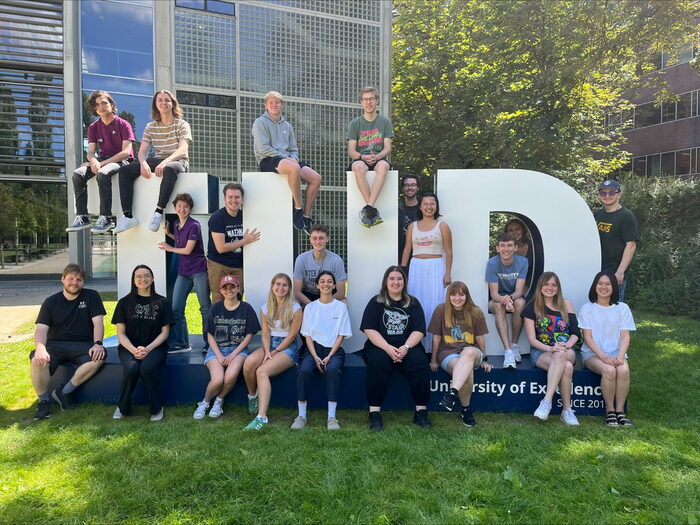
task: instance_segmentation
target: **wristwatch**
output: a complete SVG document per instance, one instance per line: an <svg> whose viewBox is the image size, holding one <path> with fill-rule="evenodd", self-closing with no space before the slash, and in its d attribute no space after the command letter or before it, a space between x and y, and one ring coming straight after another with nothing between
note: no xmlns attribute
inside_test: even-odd
<svg viewBox="0 0 700 525"><path fill-rule="evenodd" d="M93 343L94 345L98 345L103 346L103 342L102 340L98 340Z"/></svg>
<svg viewBox="0 0 700 525"><path fill-rule="evenodd" d="M406 344L403 344L405 345L401 345L404 346L406 348L407 352L410 351L411 348L412 347Z"/></svg>

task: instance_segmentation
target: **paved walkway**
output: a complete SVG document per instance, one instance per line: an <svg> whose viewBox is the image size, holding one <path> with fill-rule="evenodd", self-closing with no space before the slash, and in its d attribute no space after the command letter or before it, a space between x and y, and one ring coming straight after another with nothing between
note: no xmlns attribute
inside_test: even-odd
<svg viewBox="0 0 700 525"><path fill-rule="evenodd" d="M61 291L62 287L60 280L53 281L8 281L0 282L0 342L12 342L30 337L25 334L19 337L16 333L17 329L25 323L34 321L44 299L50 295ZM86 282L86 287L94 289L100 292L116 291L116 280L98 280Z"/></svg>

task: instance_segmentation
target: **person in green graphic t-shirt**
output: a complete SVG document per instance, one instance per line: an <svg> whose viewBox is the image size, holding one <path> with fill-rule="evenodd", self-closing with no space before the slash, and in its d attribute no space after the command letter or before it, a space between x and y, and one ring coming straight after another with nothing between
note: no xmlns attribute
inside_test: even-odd
<svg viewBox="0 0 700 525"><path fill-rule="evenodd" d="M387 173L391 168L388 158L391 151L391 140L394 136L391 120L387 117L378 114L377 107L379 100L379 95L376 88L369 86L360 89L360 101L363 107L363 115L352 120L348 127L348 153L351 159L351 163L347 170L354 173L358 188L366 204L360 212L360 223L367 228L378 225L383 221L375 205L384 183ZM367 172L375 171L375 178L370 189L367 177Z"/></svg>

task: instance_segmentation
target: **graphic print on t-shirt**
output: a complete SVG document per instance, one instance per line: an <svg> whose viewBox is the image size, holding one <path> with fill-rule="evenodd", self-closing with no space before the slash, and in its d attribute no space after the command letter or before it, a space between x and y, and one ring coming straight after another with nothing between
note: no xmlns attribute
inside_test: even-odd
<svg viewBox="0 0 700 525"><path fill-rule="evenodd" d="M226 318L226 317L216 315L213 320L215 327L215 332L214 337L217 343L235 344L238 345L245 338L246 326L246 318Z"/></svg>
<svg viewBox="0 0 700 525"><path fill-rule="evenodd" d="M152 305L148 304L144 305L138 303L134 305L134 309L135 317L141 319L155 320L158 315L160 305L156 303Z"/></svg>
<svg viewBox="0 0 700 525"><path fill-rule="evenodd" d="M452 327L451 332L444 334L444 339L445 343L462 343L472 344L474 343L474 339L473 335L469 332L463 332L458 324Z"/></svg>
<svg viewBox="0 0 700 525"><path fill-rule="evenodd" d="M392 310L384 309L383 318L383 323L385 327L387 335L401 335L405 332L408 322L409 317L404 310L397 308Z"/></svg>
<svg viewBox="0 0 700 525"><path fill-rule="evenodd" d="M228 243L237 241L243 238L243 225L227 225L225 229L225 242ZM242 253L242 247L240 247L235 250L231 253Z"/></svg>
<svg viewBox="0 0 700 525"><path fill-rule="evenodd" d="M375 127L375 128L368 130L361 130L359 134L359 139L357 143L358 149L366 150L371 151L375 144L383 144L383 139L379 129Z"/></svg>
<svg viewBox="0 0 700 525"><path fill-rule="evenodd" d="M566 342L569 338L569 323L563 320L560 316L548 314L537 319L536 332L538 340L544 344L552 346L557 342Z"/></svg>

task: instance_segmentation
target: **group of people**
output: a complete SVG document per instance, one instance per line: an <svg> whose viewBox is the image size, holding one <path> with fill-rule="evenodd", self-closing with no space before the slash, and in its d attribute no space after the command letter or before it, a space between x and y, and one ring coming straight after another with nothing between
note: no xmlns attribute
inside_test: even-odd
<svg viewBox="0 0 700 525"><path fill-rule="evenodd" d="M246 429L261 429L266 425L271 392L270 378L298 365L298 414L291 427L298 430L306 425L309 382L312 373L326 376L329 430L339 429L336 411L345 355L341 341L352 334L345 299L345 271L342 259L325 247L330 239L328 228L311 220L311 211L322 177L299 157L294 130L281 113L285 101L275 90L264 97L265 112L253 125L255 155L261 169L286 175L293 195L293 226L308 233L312 249L299 255L295 262L293 278L280 272L272 278L267 301L258 311L243 300L243 247L261 238L258 229L242 229L243 186L231 182L223 188L225 206L210 216L207 255L199 223L189 215L194 205L191 195L180 193L172 201L178 219L162 228L172 242L159 242L160 249L178 254L178 273L171 302L156 293L151 269L142 264L133 269L130 293L119 300L114 316L124 374L115 420L131 414L131 396L140 376L148 389L151 420L163 416L161 376L167 353L191 351L184 312L187 298L193 287L199 299L205 357L211 380L193 418L220 417L224 402L242 369L248 393L248 410L255 416ZM607 180L598 189L603 208L595 212L602 246L602 271L594 279L588 299L578 316L563 295L557 274L545 271L533 285L533 249L526 224L516 217L507 222L484 272L489 294L488 310L493 316L504 351L504 368L513 368L523 359L517 343L524 325L532 364L547 371L547 390L534 416L547 420L557 386L561 390L563 423L577 425L570 398L575 348L583 332L584 365L600 376L608 425L631 425L624 411L629 382L626 354L634 324L629 308L622 302L626 283L625 274L634 254L639 234L634 214L619 204L621 188L617 181ZM399 265L386 269L378 294L367 303L360 328L368 337L362 353L367 365L367 394L370 428L382 429L381 408L392 369L407 376L415 406L414 423L428 428L429 371L441 367L452 376L450 392L439 402L446 410L459 410L465 426L476 424L470 405L474 369L491 370L485 347L486 321L463 281L452 281L452 237L449 225L441 219L438 196L431 192L419 193L419 179L411 174L402 178L403 201L399 207ZM129 123L118 117L115 101L104 91L93 92L87 106L100 118L88 126L88 161L73 174L77 216L69 231L90 227L87 211L87 180L96 175L100 192L100 214L92 232L120 232L139 225L132 212L133 182L139 176L162 176L158 202L148 227L158 232L178 174L187 170L191 132L174 95L162 89L152 97L152 122L147 124L136 163L130 146L134 135ZM49 417L51 397L63 408L71 406L70 394L97 371L106 357L102 343L104 309L97 293L83 288L85 273L76 265L68 265L62 274L63 291L46 300L38 317L31 370L32 380L40 400L35 419ZM363 226L374 227L383 221L375 205L388 171L393 133L391 121L377 112L378 91L368 86L359 92L364 114L351 122L348 131L349 164L365 202L359 216ZM49 377L64 360L79 365L71 380L48 394ZM111 220L111 176L118 172L123 213L115 227ZM254 334L262 332L262 347L249 348ZM376 172L371 187L366 177L369 170ZM308 185L303 203L300 182Z"/></svg>

